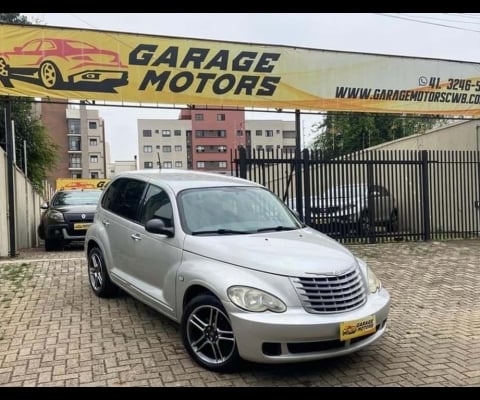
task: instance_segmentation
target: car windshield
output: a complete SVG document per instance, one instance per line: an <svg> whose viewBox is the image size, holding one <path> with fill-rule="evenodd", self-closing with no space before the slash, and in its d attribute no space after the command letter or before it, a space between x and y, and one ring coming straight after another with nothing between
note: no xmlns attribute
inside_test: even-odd
<svg viewBox="0 0 480 400"><path fill-rule="evenodd" d="M67 191L59 192L53 197L51 205L54 206L61 206L84 205L96 205L102 192L101 190L95 190L83 191L79 190L77 191Z"/></svg>
<svg viewBox="0 0 480 400"><path fill-rule="evenodd" d="M185 232L194 235L207 235L214 234L219 235L246 234L271 231L291 230L301 228L302 224L274 194L263 188L255 187L214 187L183 190L178 197L179 208L183 228Z"/></svg>

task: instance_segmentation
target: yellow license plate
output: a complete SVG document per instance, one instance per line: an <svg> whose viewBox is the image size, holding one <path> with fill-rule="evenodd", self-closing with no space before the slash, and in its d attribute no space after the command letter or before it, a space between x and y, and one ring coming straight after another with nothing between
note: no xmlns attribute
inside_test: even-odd
<svg viewBox="0 0 480 400"><path fill-rule="evenodd" d="M88 227L92 224L90 223L75 223L74 226L74 230L84 230L88 229Z"/></svg>
<svg viewBox="0 0 480 400"><path fill-rule="evenodd" d="M356 320L344 322L340 323L340 340L343 341L350 340L350 339L366 335L376 332L376 316L368 316L368 317Z"/></svg>

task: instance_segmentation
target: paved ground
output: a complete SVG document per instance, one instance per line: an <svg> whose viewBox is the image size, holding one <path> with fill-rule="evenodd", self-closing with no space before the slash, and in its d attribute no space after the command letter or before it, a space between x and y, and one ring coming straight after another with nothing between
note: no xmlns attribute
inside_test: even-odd
<svg viewBox="0 0 480 400"><path fill-rule="evenodd" d="M392 307L386 334L375 344L355 354L346 357L302 364L275 366L250 364L243 372L232 374L217 374L204 370L192 362L182 346L177 325L127 295L111 300L99 299L91 293L87 279L86 262L81 249L46 254L42 249L22 250L17 258L0 260L0 386L307 386L480 386L480 239L443 242L398 243L367 245L347 245L351 250L368 261L392 295Z"/></svg>

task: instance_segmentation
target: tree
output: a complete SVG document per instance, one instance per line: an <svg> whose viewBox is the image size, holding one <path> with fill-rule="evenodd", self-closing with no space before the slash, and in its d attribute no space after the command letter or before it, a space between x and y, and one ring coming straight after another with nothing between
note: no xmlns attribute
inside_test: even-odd
<svg viewBox="0 0 480 400"><path fill-rule="evenodd" d="M43 181L47 178L48 174L56 165L58 158L58 145L53 143L47 131L41 122L32 112L32 99L25 97L10 98L11 104L11 115L14 122L15 130L15 150L16 162L19 168L25 172L24 141L26 142L27 170L28 177L39 190L43 187ZM0 22L27 24L29 23L26 17L22 16L18 13L0 13ZM0 101L0 131L6 132L5 128L4 109L6 104L4 101ZM2 136L1 146L5 148L5 136ZM0 96L0 100L4 100L6 96Z"/></svg>
<svg viewBox="0 0 480 400"><path fill-rule="evenodd" d="M427 130L445 123L436 116L408 116L393 114L367 113L353 112L328 112L324 120L314 125L313 130L316 134L313 144L313 148L323 150L327 157L332 157L346 154L364 149L373 146L416 133L424 132Z"/></svg>

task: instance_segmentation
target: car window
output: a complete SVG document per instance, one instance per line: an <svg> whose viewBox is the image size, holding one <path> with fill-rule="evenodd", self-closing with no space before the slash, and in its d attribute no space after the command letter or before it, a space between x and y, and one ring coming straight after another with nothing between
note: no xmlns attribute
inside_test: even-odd
<svg viewBox="0 0 480 400"><path fill-rule="evenodd" d="M143 203L140 220L144 225L149 220L153 218L157 218L162 220L166 227L173 227L173 213L170 199L165 191L154 185L150 185L148 189Z"/></svg>
<svg viewBox="0 0 480 400"><path fill-rule="evenodd" d="M111 183L106 192L102 200L102 207L125 218L135 221L139 220L138 216L141 202L146 185L146 182L128 178L120 178Z"/></svg>

